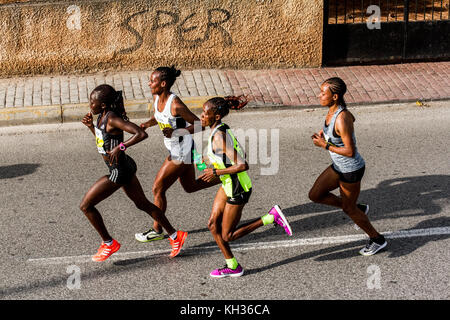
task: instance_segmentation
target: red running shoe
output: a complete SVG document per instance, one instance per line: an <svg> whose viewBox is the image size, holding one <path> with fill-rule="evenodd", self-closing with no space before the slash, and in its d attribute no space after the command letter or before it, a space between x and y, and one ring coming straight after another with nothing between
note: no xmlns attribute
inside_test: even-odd
<svg viewBox="0 0 450 320"><path fill-rule="evenodd" d="M181 231L177 231L177 236L175 240L173 240L170 238L169 238L172 249L170 256L172 258L173 258L179 254L184 243L187 237L187 232Z"/></svg>
<svg viewBox="0 0 450 320"><path fill-rule="evenodd" d="M92 258L93 261L100 262L105 260L111 256L111 255L119 250L121 245L115 240L114 239L112 245L109 246L102 242L102 243L98 251Z"/></svg>

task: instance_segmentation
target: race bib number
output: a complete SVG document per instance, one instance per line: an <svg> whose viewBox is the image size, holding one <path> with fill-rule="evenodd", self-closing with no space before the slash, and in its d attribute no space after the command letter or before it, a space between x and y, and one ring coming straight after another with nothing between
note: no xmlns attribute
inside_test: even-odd
<svg viewBox="0 0 450 320"><path fill-rule="evenodd" d="M98 152L102 154L106 154L106 153L103 147L104 146L104 142L102 132L100 129L96 128L95 129L96 139L96 143L98 150Z"/></svg>
<svg viewBox="0 0 450 320"><path fill-rule="evenodd" d="M162 131L164 128L172 128L172 126L170 124L166 124L158 122L159 127Z"/></svg>

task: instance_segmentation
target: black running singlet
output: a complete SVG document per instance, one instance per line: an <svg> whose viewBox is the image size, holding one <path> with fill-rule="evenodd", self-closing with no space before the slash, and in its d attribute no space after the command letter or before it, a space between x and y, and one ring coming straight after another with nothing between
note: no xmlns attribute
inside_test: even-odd
<svg viewBox="0 0 450 320"><path fill-rule="evenodd" d="M101 114L97 119L97 124L95 127L96 143L99 153L106 155L108 151L110 151L117 146L122 142L123 142L124 138L123 132L117 135L113 135L106 132L106 125L109 117L112 111L108 111L100 123Z"/></svg>

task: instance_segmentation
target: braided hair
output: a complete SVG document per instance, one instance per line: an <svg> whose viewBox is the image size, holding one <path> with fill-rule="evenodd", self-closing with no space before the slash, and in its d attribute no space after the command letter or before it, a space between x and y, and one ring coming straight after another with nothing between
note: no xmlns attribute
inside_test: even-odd
<svg viewBox="0 0 450 320"><path fill-rule="evenodd" d="M107 107L117 115L127 121L129 120L126 114L122 92L123 91L116 91L111 85L103 84L96 87L92 92L96 94L96 98L100 103L104 103Z"/></svg>
<svg viewBox="0 0 450 320"><path fill-rule="evenodd" d="M345 108L347 107L346 103L344 99L344 95L347 91L347 87L345 83L341 78L337 77L333 77L328 79L324 81L324 85L326 83L329 87L332 94L337 94L338 96L338 104Z"/></svg>
<svg viewBox="0 0 450 320"><path fill-rule="evenodd" d="M175 82L177 77L181 75L181 71L176 69L174 65L169 68L170 67L158 67L158 68L154 70L160 73L160 80L162 81L166 81L168 88L169 91Z"/></svg>
<svg viewBox="0 0 450 320"><path fill-rule="evenodd" d="M246 106L249 101L245 95L241 95L239 96L235 96L217 97L209 99L206 103L208 103L214 110L214 114L219 114L222 118L228 115L230 109L233 110L239 110Z"/></svg>

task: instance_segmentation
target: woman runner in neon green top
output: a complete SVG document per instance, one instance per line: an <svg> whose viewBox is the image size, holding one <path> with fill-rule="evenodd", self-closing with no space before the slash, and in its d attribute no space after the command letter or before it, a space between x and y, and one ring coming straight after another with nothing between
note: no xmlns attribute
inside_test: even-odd
<svg viewBox="0 0 450 320"><path fill-rule="evenodd" d="M226 259L226 266L212 271L209 276L220 278L229 276L239 278L245 271L233 255L230 248L229 243L250 233L263 225L274 224L282 226L290 237L292 232L288 222L278 206L274 206L266 215L252 222L237 227L241 217L243 208L249 200L252 190L252 184L247 172L249 166L245 159L245 154L240 145L228 126L220 121L228 114L230 109L241 109L249 102L243 96L237 97L213 98L204 103L201 117L202 127L210 127L212 131L208 141L208 157L214 168L207 168L199 178L207 182L211 181L219 176L222 184L217 193L214 201L211 215L209 219L208 226L215 240Z"/></svg>

